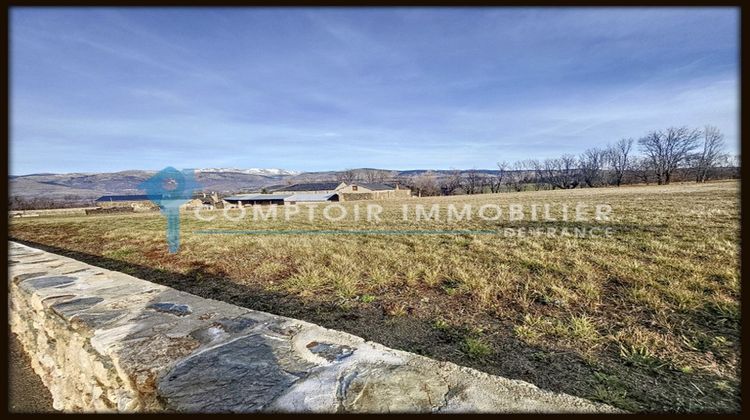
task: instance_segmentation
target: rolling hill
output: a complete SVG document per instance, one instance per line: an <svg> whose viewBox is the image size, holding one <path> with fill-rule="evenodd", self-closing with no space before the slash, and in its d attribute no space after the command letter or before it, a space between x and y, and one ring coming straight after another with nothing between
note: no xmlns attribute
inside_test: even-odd
<svg viewBox="0 0 750 420"><path fill-rule="evenodd" d="M9 181L10 196L25 199L43 198L52 200L69 201L91 200L108 194L126 195L143 193L137 186L156 173L156 171L142 170L127 170L113 173L72 173L60 174L44 173L10 176ZM266 169L208 168L196 170L196 179L202 186L202 191L222 194L257 191L265 187L305 182L341 180L342 171L301 172L281 169ZM403 179L419 175L429 171L422 170L387 171L389 179ZM444 176L452 171L436 170L433 172L439 177ZM355 171L374 170L369 168L362 168ZM480 170L484 173L495 172L488 170Z"/></svg>

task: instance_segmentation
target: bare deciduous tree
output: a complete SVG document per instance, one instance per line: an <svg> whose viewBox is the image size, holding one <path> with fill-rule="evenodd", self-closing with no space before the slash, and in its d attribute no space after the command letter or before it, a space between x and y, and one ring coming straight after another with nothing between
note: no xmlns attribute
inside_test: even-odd
<svg viewBox="0 0 750 420"><path fill-rule="evenodd" d="M516 163L514 166L519 173L520 185L517 191L523 191L527 185L533 185L536 190L539 190L541 185L544 182L538 173L537 168L541 164L536 160L524 160Z"/></svg>
<svg viewBox="0 0 750 420"><path fill-rule="evenodd" d="M724 146L724 136L718 128L713 126L706 126L702 134L703 143L701 152L697 155L696 164L697 173L696 176L696 182L705 182L708 178L712 169L716 168L723 161L727 159L722 150Z"/></svg>
<svg viewBox="0 0 750 420"><path fill-rule="evenodd" d="M607 159L612 171L612 182L618 187L623 183L624 176L628 169L630 164L629 157L634 141L631 137L627 139L624 138L617 141L614 145L610 145L607 149Z"/></svg>
<svg viewBox="0 0 750 420"><path fill-rule="evenodd" d="M632 165L634 174L637 179L644 183L648 185L652 178L650 176L656 172L652 166L651 158L644 156L635 159Z"/></svg>
<svg viewBox="0 0 750 420"><path fill-rule="evenodd" d="M527 172L526 168L523 162L517 161L512 164L514 165L508 166L513 169L507 170L504 176L505 181L508 191L521 191L523 190L526 179L525 177Z"/></svg>
<svg viewBox="0 0 750 420"><path fill-rule="evenodd" d="M697 146L701 131L696 129L690 129L687 127L671 127L665 130L654 131L639 140L639 143L649 159L656 178L659 185L665 184L669 184L674 170L684 163Z"/></svg>
<svg viewBox="0 0 750 420"><path fill-rule="evenodd" d="M460 170L452 170L448 176L441 182L440 188L444 196L445 195L451 195L461 188L463 182Z"/></svg>
<svg viewBox="0 0 750 420"><path fill-rule="evenodd" d="M438 185L437 180L435 174L431 171L429 171L413 177L412 177L410 181L411 186L415 189L419 197L426 196L431 196L438 195L442 192Z"/></svg>
<svg viewBox="0 0 750 420"><path fill-rule="evenodd" d="M352 169L346 169L342 171L341 171L336 174L337 181L342 182L344 182L348 184L353 182L357 180L358 179L358 175L356 170Z"/></svg>
<svg viewBox="0 0 750 420"><path fill-rule="evenodd" d="M487 185L492 193L500 193L506 175L508 171L509 165L506 161L497 163L498 170L494 176L487 176Z"/></svg>
<svg viewBox="0 0 750 420"><path fill-rule="evenodd" d="M577 160L575 156L569 154L565 154L559 158L550 159L546 159L542 162L532 161L540 181L549 184L553 189L557 188L564 189L571 189L577 187L580 183L580 173L577 166Z"/></svg>
<svg viewBox="0 0 750 420"><path fill-rule="evenodd" d="M365 182L372 183L378 183L383 182L387 179L389 175L388 171L381 170L375 169L364 169L362 176Z"/></svg>
<svg viewBox="0 0 750 420"><path fill-rule="evenodd" d="M477 194L482 193L483 186L484 182L482 175L475 169L470 169L467 173L463 181L463 188L466 194Z"/></svg>
<svg viewBox="0 0 750 420"><path fill-rule="evenodd" d="M594 187L599 184L601 177L602 169L605 164L606 156L606 151L596 148L589 148L579 158L579 164L580 174L583 181L588 187Z"/></svg>

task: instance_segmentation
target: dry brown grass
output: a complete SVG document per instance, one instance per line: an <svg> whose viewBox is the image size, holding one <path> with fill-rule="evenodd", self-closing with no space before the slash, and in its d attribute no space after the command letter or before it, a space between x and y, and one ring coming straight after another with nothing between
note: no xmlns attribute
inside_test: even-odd
<svg viewBox="0 0 750 420"><path fill-rule="evenodd" d="M339 328L391 345L537 383L544 387L594 398L631 410L682 411L733 411L739 409L740 297L738 182L721 182L697 185L648 186L426 198L384 202L383 224L294 220L229 222L220 217L214 222L200 222L191 214L183 214L181 252L173 256L166 253L164 218L157 214L50 217L11 220L11 237L100 258L118 268L148 275L142 268L153 269L152 278L259 309L270 310ZM474 221L427 223L401 221L401 204L413 204L555 204L580 202L613 206L612 238L512 237L488 234L278 234L290 230L490 230L508 226L547 226L540 222ZM202 229L265 230L265 235L208 235L195 233ZM218 290L221 278L237 286L236 291ZM557 222L553 227L591 225L597 223ZM179 275L179 282L156 273Z"/></svg>

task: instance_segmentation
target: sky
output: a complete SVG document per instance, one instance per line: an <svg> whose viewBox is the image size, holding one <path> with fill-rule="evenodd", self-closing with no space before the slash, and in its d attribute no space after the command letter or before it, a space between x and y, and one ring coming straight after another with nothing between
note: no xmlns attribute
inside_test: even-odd
<svg viewBox="0 0 750 420"><path fill-rule="evenodd" d="M352 9L330 8L288 9L208 8L15 8L10 13L10 174L108 172L131 169L234 167L315 171L365 167L400 169L495 168L496 162L574 154L624 138L638 138L652 130L675 126L717 125L726 136L728 153L739 154L739 10L731 8L592 8Z"/></svg>

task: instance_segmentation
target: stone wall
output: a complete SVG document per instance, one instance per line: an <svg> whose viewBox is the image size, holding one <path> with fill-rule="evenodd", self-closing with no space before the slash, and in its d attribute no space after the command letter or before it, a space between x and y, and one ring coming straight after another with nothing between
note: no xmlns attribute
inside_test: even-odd
<svg viewBox="0 0 750 420"><path fill-rule="evenodd" d="M136 211L149 211L154 210L158 208L153 202L146 200L140 201L103 201L95 203L100 207L105 208L125 208L129 207L134 209Z"/></svg>
<svg viewBox="0 0 750 420"><path fill-rule="evenodd" d="M398 190L374 191L369 192L347 193L339 193L341 201L377 200L382 200L403 198L407 198L411 197L411 190L405 189L400 189Z"/></svg>
<svg viewBox="0 0 750 420"><path fill-rule="evenodd" d="M9 217L27 217L50 216L85 215L85 210L96 208L94 207L81 207L77 208L71 208L51 209L29 210L19 210L9 211Z"/></svg>
<svg viewBox="0 0 750 420"><path fill-rule="evenodd" d="M471 369L396 350L347 334L301 321L255 311L196 296L129 276L11 242L9 260L10 324L32 360L32 366L53 395L55 409L68 411L303 412L612 412L613 408L568 395L546 392L524 382L488 375Z"/></svg>
<svg viewBox="0 0 750 420"><path fill-rule="evenodd" d="M86 215L110 214L131 213L135 212L135 209L132 207L99 207L101 208L86 209L85 212Z"/></svg>

